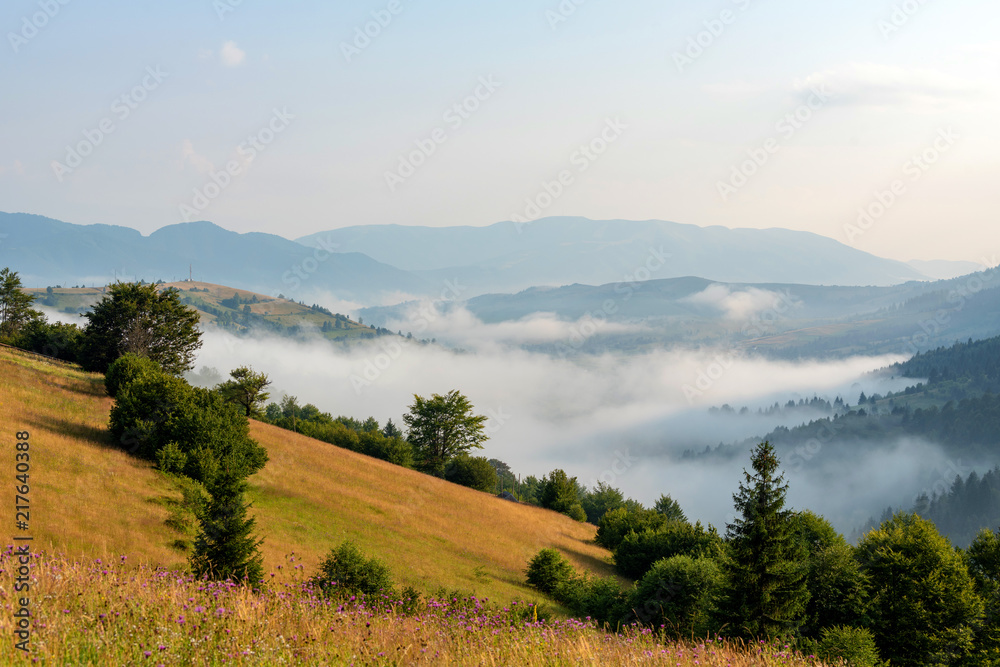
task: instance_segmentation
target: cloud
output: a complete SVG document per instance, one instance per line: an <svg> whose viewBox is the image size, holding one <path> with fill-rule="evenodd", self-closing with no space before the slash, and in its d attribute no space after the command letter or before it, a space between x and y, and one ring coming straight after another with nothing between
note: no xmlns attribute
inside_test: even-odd
<svg viewBox="0 0 1000 667"><path fill-rule="evenodd" d="M214 168L213 163L207 158L197 153L190 139L185 139L182 145L182 155L185 161L196 169L198 172L203 174L211 172Z"/></svg>
<svg viewBox="0 0 1000 667"><path fill-rule="evenodd" d="M491 436L482 455L507 461L519 474L540 476L559 466L588 486L604 479L649 506L662 492L679 499L690 517L722 525L746 457L718 464L685 459L682 452L763 435L779 424L764 418L716 418L706 408L724 403L753 409L799 397L855 398L857 394L901 390L908 381L865 375L898 359L894 357L857 357L837 362L774 362L757 358L735 357L724 374L691 405L682 389L712 364L719 351L660 350L640 355L611 355L566 360L522 350L483 345L476 351L453 351L392 336L342 346L320 340L299 343L270 337L239 338L217 331L208 331L197 365L214 367L224 375L231 369L246 364L271 376L275 396L284 391L335 415L400 420L416 394L426 396L458 389L469 397L478 414L486 415ZM818 492L795 499L818 511L845 516L879 514L884 497L854 503L851 492L828 498ZM892 468L885 459L871 459L881 467L868 470L865 458L842 459L836 480L846 488L855 483L875 486L869 478L876 471ZM820 466L792 480L794 486L816 486L824 473ZM901 472L893 477L903 484L905 475ZM920 467L919 457L906 465Z"/></svg>
<svg viewBox="0 0 1000 667"><path fill-rule="evenodd" d="M981 86L974 82L960 79L937 70L901 67L867 62L853 63L811 74L794 84L798 94L809 95L813 89L826 88L833 94L832 104L885 108L894 107L904 107L918 110L950 107L982 96Z"/></svg>
<svg viewBox="0 0 1000 667"><path fill-rule="evenodd" d="M235 41L228 41L223 46L220 52L221 59L224 65L231 67L235 67L241 65L245 59L246 53L236 45Z"/></svg>
<svg viewBox="0 0 1000 667"><path fill-rule="evenodd" d="M749 288L739 291L733 291L730 287L720 284L713 284L697 294L681 299L682 302L708 306L718 310L729 319L736 320L745 320L765 311L770 310L778 310L789 299L784 295L772 291L755 288Z"/></svg>
<svg viewBox="0 0 1000 667"><path fill-rule="evenodd" d="M434 338L440 342L476 350L501 348L523 345L564 342L571 347L592 335L629 333L644 330L646 326L635 324L612 322L605 318L585 317L575 320L560 319L556 314L544 312L533 313L520 319L486 324L463 306L445 303L424 301L409 304L401 317L389 319L385 325L387 329L413 333L419 339Z"/></svg>

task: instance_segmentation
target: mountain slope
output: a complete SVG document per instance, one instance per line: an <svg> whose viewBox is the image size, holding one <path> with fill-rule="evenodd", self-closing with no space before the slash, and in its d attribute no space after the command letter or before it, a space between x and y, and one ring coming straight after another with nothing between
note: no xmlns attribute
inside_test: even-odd
<svg viewBox="0 0 1000 667"><path fill-rule="evenodd" d="M823 285L890 285L927 277L905 263L879 258L817 234L781 229L731 229L717 226L705 227L661 221L590 220L585 218L546 218L522 225L506 221L486 227L403 227L396 225L348 227L303 237L297 241L312 246L320 240L337 243L343 250L361 252L383 262L423 275L433 281L456 280L465 287L462 299L486 292L518 291L532 286L580 283L594 285L633 279L697 276L725 282L772 282Z"/></svg>
<svg viewBox="0 0 1000 667"><path fill-rule="evenodd" d="M325 552L345 539L352 539L363 549L384 559L400 582L428 591L438 586L471 590L501 601L536 596L522 584L524 563L542 547L553 546L567 555L578 567L608 575L614 570L607 562L610 554L592 543L595 528L549 511L506 501L258 422L251 422L251 434L270 452L267 467L250 479L250 496L263 544L266 571L285 581L313 572ZM116 557L126 553L131 559L172 567L184 567L186 554L173 546L174 541L192 536L166 526L180 493L170 479L112 446L106 426L111 400L105 395L101 376L84 373L72 365L56 364L7 348L0 348L0 421L9 435L27 429L31 435L32 524L30 533L39 547L76 556ZM13 485L5 486L3 499L13 507ZM3 465L13 479L13 455Z"/></svg>
<svg viewBox="0 0 1000 667"><path fill-rule="evenodd" d="M166 226L147 237L130 228L101 225L75 225L35 215L0 213L0 265L18 271L24 284L42 285L107 284L115 275L150 281L188 278L190 268L199 279L272 295L283 294L294 297L326 292L343 299L379 302L387 295L400 293L423 294L428 290L423 278L381 263L360 253L317 251L275 235L258 233L240 234L225 230L209 222L193 222Z"/></svg>

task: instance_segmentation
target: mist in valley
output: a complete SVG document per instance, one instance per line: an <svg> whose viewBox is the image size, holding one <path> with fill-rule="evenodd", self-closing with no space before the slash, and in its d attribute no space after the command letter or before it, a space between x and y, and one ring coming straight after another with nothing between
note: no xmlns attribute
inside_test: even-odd
<svg viewBox="0 0 1000 667"><path fill-rule="evenodd" d="M898 392L917 381L876 372L904 358L898 355L859 356L837 361L773 361L725 349L663 349L638 355L548 355L525 350L518 346L529 340L564 341L571 348L585 321L567 322L550 314L536 314L523 323L484 324L459 307L447 313L425 310L426 331L418 337L441 336L439 343L423 343L391 335L340 346L318 339L296 340L259 335L239 337L212 328L205 335L196 367L216 369L222 377L235 366L250 365L272 378L272 401L287 393L327 413L399 423L416 394L426 396L458 389L470 398L477 412L487 416L489 440L478 454L505 461L520 475L542 475L561 467L590 488L602 480L649 506L662 492L676 498L690 517L723 528L732 515L732 493L737 489L749 450L723 456L698 455L706 449L763 436L778 426L792 426L831 415L825 410L802 407L765 413L773 405L815 397L832 402L838 397L853 405L860 394ZM969 462L959 462L960 470L932 443L911 438L867 447L843 446L835 438L781 455L795 509L811 509L829 518L844 533L887 507L911 500L943 479L967 473ZM416 337L419 320L408 320ZM426 312L435 312L432 331Z"/></svg>

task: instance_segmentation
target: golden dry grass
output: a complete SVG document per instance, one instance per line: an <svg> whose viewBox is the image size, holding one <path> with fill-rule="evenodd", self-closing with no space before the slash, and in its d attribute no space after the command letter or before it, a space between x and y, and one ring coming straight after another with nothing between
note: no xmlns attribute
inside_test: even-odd
<svg viewBox="0 0 1000 667"><path fill-rule="evenodd" d="M781 644L743 646L716 640L675 642L647 629L631 627L616 636L577 620L538 621L522 606L483 605L474 600L424 600L410 616L393 609L380 611L367 605L319 599L306 585L273 586L259 595L242 586L209 583L128 564L120 558L84 562L44 556L29 558L34 621L26 623L32 656L39 664L114 667L129 665L581 665L609 666L662 665L733 667L821 667L819 661L794 654ZM0 664L17 664L29 660L14 647L14 601L7 591L0 590L0 632L9 639L0 643ZM8 572L22 565L10 551L0 553L0 571Z"/></svg>
<svg viewBox="0 0 1000 667"><path fill-rule="evenodd" d="M251 422L251 434L268 449L270 460L264 470L251 478L250 498L264 544L265 568L280 580L315 569L325 553L345 539L354 540L364 551L384 559L400 582L428 592L439 587L476 591L479 595L501 600L537 596L523 584L526 561L542 547L557 547L579 568L604 575L613 574L608 552L592 543L595 528L543 509L512 503L265 424ZM31 434L31 531L39 546L72 555L105 556L128 553L130 558L155 565L183 567L187 555L171 546L180 535L165 525L169 510L156 500L181 497L172 480L111 446L106 427L112 401L104 393L102 378L69 365L52 363L4 348L0 352L0 436L12 444L15 432L27 429ZM9 446L0 469L12 477L14 470L13 450ZM12 486L6 484L0 497L8 508L14 502Z"/></svg>

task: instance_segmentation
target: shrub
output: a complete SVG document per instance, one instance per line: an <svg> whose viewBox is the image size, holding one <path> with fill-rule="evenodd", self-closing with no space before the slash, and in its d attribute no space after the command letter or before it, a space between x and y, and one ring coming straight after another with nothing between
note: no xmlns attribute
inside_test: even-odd
<svg viewBox="0 0 1000 667"><path fill-rule="evenodd" d="M649 510L638 508L621 507L607 512L600 520L595 540L600 545L612 551L619 545L626 535L632 532L640 533L646 530L656 530L665 524L668 520L664 515L654 510Z"/></svg>
<svg viewBox="0 0 1000 667"><path fill-rule="evenodd" d="M709 556L714 554L716 545L721 547L722 540L713 529L705 530L700 523L694 525L680 521L669 521L657 530L646 530L640 533L628 533L614 550L615 562L620 574L638 580L659 560L677 555L688 555L693 556L704 555Z"/></svg>
<svg viewBox="0 0 1000 667"><path fill-rule="evenodd" d="M171 442L156 452L157 467L162 471L168 473L182 473L185 468L187 460L187 456L179 447L177 443Z"/></svg>
<svg viewBox="0 0 1000 667"><path fill-rule="evenodd" d="M484 492L491 492L497 485L497 476L495 468L490 464L488 459L484 457L473 457L466 455L460 455L451 460L445 468L445 480Z"/></svg>
<svg viewBox="0 0 1000 667"><path fill-rule="evenodd" d="M577 521L586 521L586 514L579 500L577 482L576 478L570 478L562 469L555 469L542 482L542 489L540 501L542 507L565 514Z"/></svg>
<svg viewBox="0 0 1000 667"><path fill-rule="evenodd" d="M553 597L568 607L574 615L581 617L589 617L601 623L606 623L616 626L624 619L628 610L629 597L614 578L593 577L586 575L574 576L558 586L553 593Z"/></svg>
<svg viewBox="0 0 1000 667"><path fill-rule="evenodd" d="M345 541L339 547L332 549L320 566L320 571L314 578L314 583L327 595L336 594L343 595L358 594L371 595L382 594L393 595L394 587L389 568L381 561L374 557L368 559L352 541Z"/></svg>
<svg viewBox="0 0 1000 667"><path fill-rule="evenodd" d="M159 375L165 375L157 363L147 358L128 353L119 358L111 364L106 373L104 382L107 393L112 397L117 397L122 389L141 378L150 378Z"/></svg>
<svg viewBox="0 0 1000 667"><path fill-rule="evenodd" d="M400 437L387 437L377 431L362 433L358 436L362 453L404 467L412 468L414 460L412 447L409 442Z"/></svg>
<svg viewBox="0 0 1000 667"><path fill-rule="evenodd" d="M539 551L530 561L526 570L527 582L537 589L545 593L551 593L571 579L574 573L572 566L556 549L546 548Z"/></svg>
<svg viewBox="0 0 1000 667"><path fill-rule="evenodd" d="M637 584L632 596L632 609L639 623L656 627L664 625L679 635L703 636L716 630L715 623L718 612L718 605L724 582L722 572L714 560L704 557L693 558L687 555L678 555L656 562Z"/></svg>
<svg viewBox="0 0 1000 667"><path fill-rule="evenodd" d="M823 629L816 650L817 656L824 660L833 662L840 658L846 663L847 667L877 667L882 664L878 652L873 635L867 629L842 626L837 626Z"/></svg>

